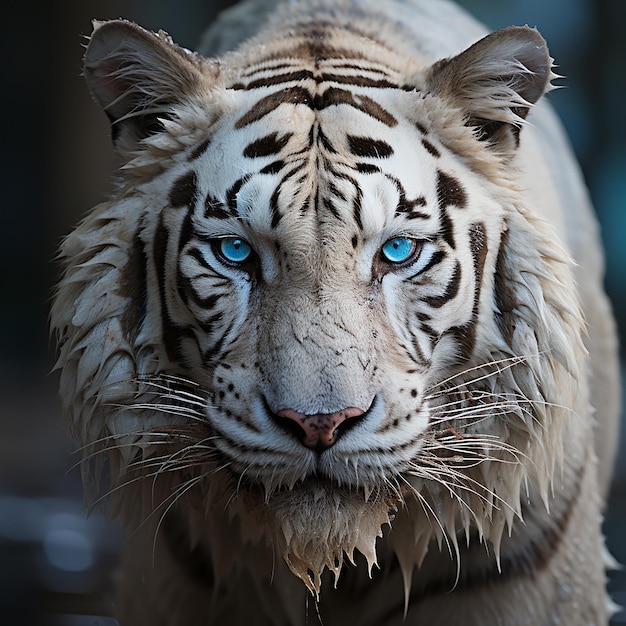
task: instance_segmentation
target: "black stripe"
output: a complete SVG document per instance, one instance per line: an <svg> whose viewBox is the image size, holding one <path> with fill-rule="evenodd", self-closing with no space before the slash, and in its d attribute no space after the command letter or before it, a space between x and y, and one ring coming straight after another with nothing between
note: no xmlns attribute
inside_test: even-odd
<svg viewBox="0 0 626 626"><path fill-rule="evenodd" d="M278 208L278 202L280 195L281 189L279 184L274 190L270 198L269 206L270 210L271 218L271 228L276 228L282 217Z"/></svg>
<svg viewBox="0 0 626 626"><path fill-rule="evenodd" d="M426 206L426 200L424 196L419 196L413 200L408 200L404 194L404 189L403 189L395 214L399 216L401 215L408 219L430 219L431 216L427 213L416 209L417 206Z"/></svg>
<svg viewBox="0 0 626 626"><path fill-rule="evenodd" d="M376 165L367 163L360 162L356 164L356 168L359 173L367 174L371 174L380 172L380 168Z"/></svg>
<svg viewBox="0 0 626 626"><path fill-rule="evenodd" d="M374 100L364 95L357 95L347 90L331 87L322 94L316 95L312 107L316 110L321 110L333 106L344 104L352 107L365 113L389 127L395 127L398 123L395 117Z"/></svg>
<svg viewBox="0 0 626 626"><path fill-rule="evenodd" d="M274 58L270 57L267 59L263 59L242 73L242 77L251 78L260 73L275 72L280 70L293 68L294 64L290 62L283 62L272 64L275 60Z"/></svg>
<svg viewBox="0 0 626 626"><path fill-rule="evenodd" d="M399 195L399 198L395 213L396 216L403 216L408 219L429 219L431 216L427 213L417 210L416 207L424 207L427 203L424 196L419 196L414 199L410 199L407 197L405 188L401 181L397 178L386 173L385 176L389 181L393 183Z"/></svg>
<svg viewBox="0 0 626 626"><path fill-rule="evenodd" d="M349 63L347 59L338 58L333 60L333 70L349 70L354 72L375 74L389 78L389 73L383 69L378 65L374 65L367 59L361 59L365 62L361 63L355 62L357 58L351 59Z"/></svg>
<svg viewBox="0 0 626 626"><path fill-rule="evenodd" d="M315 78L312 72L308 70L298 70L282 74L271 75L256 79L244 84L245 83L235 83L231 88L235 90L253 90L259 88L272 86L292 82L298 82ZM318 78L316 82L320 82Z"/></svg>
<svg viewBox="0 0 626 626"><path fill-rule="evenodd" d="M302 206L301 205L300 211L303 216L305 214L313 207L314 203L314 199L312 194L310 194L306 199Z"/></svg>
<svg viewBox="0 0 626 626"><path fill-rule="evenodd" d="M424 138L423 137L422 142L422 143L424 147L433 157L438 158L441 156L439 150L429 141Z"/></svg>
<svg viewBox="0 0 626 626"><path fill-rule="evenodd" d="M282 104L287 103L292 105L303 104L310 106L312 99L308 90L300 86L295 86L274 92L262 98L251 107L247 113L237 120L235 124L235 129L240 129L262 119L264 117L272 112Z"/></svg>
<svg viewBox="0 0 626 626"><path fill-rule="evenodd" d="M193 288L190 279L182 273L180 264L179 262L176 273L177 279L176 283L179 296L184 303L188 304L190 299L195 301L198 305L200 300ZM178 255L180 256L184 248L194 235L191 214L187 212L181 229L178 245ZM210 271L210 267L200 252L196 247L188 251L188 255L195 259L201 266Z"/></svg>
<svg viewBox="0 0 626 626"><path fill-rule="evenodd" d="M512 348L515 327L515 311L518 310L520 305L510 284L510 277L505 265L506 259L506 252L508 245L508 232L505 231L502 236L497 256L494 279L494 294L496 305L495 317L496 323L506 343Z"/></svg>
<svg viewBox="0 0 626 626"><path fill-rule="evenodd" d="M121 318L121 324L124 334L130 345L133 345L145 319L147 308L147 260L144 245L139 234L143 227L143 220L141 220L138 228L133 238L128 259L122 271L118 288L119 294L123 297L128 298L129 302Z"/></svg>
<svg viewBox="0 0 626 626"><path fill-rule="evenodd" d="M206 196L204 206L205 204L204 217L209 218L226 219L230 218L232 214L228 212L223 203L216 198L210 195Z"/></svg>
<svg viewBox="0 0 626 626"><path fill-rule="evenodd" d="M488 249L486 231L484 224L480 223L475 223L470 226L468 233L470 241L470 248L474 265L476 286L474 296L474 315L478 314L479 305L483 279L485 261L488 253Z"/></svg>
<svg viewBox="0 0 626 626"><path fill-rule="evenodd" d="M208 318L204 320L197 320L200 327L203 332L208 336L212 335L215 329L215 324L221 321L224 317L223 312L219 312L214 314Z"/></svg>
<svg viewBox="0 0 626 626"><path fill-rule="evenodd" d="M162 335L163 343L169 359L173 361L180 361L179 344L179 332L180 328L175 325L169 313L168 306L167 283L167 265L169 234L167 229L164 224L164 214L162 211L159 221L154 239L153 256L158 282L161 307Z"/></svg>
<svg viewBox="0 0 626 626"><path fill-rule="evenodd" d="M277 154L281 152L287 144L292 135L291 133L287 133L279 138L277 132L274 132L248 144L244 150L243 155L248 158L259 158Z"/></svg>
<svg viewBox="0 0 626 626"><path fill-rule="evenodd" d="M244 184L249 180L251 176L249 173L240 178L227 190L226 195L226 199L227 205L231 215L233 216L237 215L237 200L238 194Z"/></svg>
<svg viewBox="0 0 626 626"><path fill-rule="evenodd" d="M426 272L436 265L442 262L447 256L445 252L441 250L437 250L432 256L428 263L415 274L408 277L407 280L410 280Z"/></svg>
<svg viewBox="0 0 626 626"><path fill-rule="evenodd" d="M206 310L210 310L214 308L222 295L213 293L204 297L199 294L194 287L190 278L182 273L179 268L177 273L180 295L187 306L192 302L199 307ZM193 249L188 252L189 256L200 262L203 267L208 267L204 259L199 251Z"/></svg>
<svg viewBox="0 0 626 626"><path fill-rule="evenodd" d="M440 226L439 235L452 249L456 248L454 233L454 226L452 221L446 209L441 207L440 212Z"/></svg>
<svg viewBox="0 0 626 626"><path fill-rule="evenodd" d="M283 184L301 170L303 166L297 166L285 174L274 190L270 198L270 202L269 204L272 217L271 222L271 227L274 228L278 225L282 217L278 207L278 202Z"/></svg>
<svg viewBox="0 0 626 626"><path fill-rule="evenodd" d="M388 158L393 155L394 151L391 145L382 140L377 140L364 136L347 135L348 145L352 154L359 157L380 158Z"/></svg>
<svg viewBox="0 0 626 626"><path fill-rule="evenodd" d="M437 195L439 207L442 209L449 206L454 206L460 208L465 208L467 201L467 196L465 191L459 180L439 170L437 184Z"/></svg>
<svg viewBox="0 0 626 626"><path fill-rule="evenodd" d="M329 198L324 198L322 202L324 207L330 211L333 216L334 217L339 220L340 220L340 214L332 200Z"/></svg>
<svg viewBox="0 0 626 626"><path fill-rule="evenodd" d="M479 223L471 224L468 234L470 241L470 247L473 260L475 279L474 299L473 304L472 317L470 321L462 326L451 328L448 332L452 334L460 348L458 355L462 360L468 360L474 352L476 339L480 300L485 261L488 251L485 228L483 224Z"/></svg>
<svg viewBox="0 0 626 626"><path fill-rule="evenodd" d="M213 270L202 253L197 247L192 247L185 253L189 256L195 260L200 266L204 268L208 271Z"/></svg>
<svg viewBox="0 0 626 626"><path fill-rule="evenodd" d="M338 188L334 181L330 181L328 185L329 192L334 196L344 202L346 201L346 197L344 193ZM336 172L330 172L331 175L336 174Z"/></svg>
<svg viewBox="0 0 626 626"><path fill-rule="evenodd" d="M297 105L302 104L308 106L314 110L322 110L330 107L344 104L352 107L374 118L389 127L395 127L398 123L395 117L373 99L363 95L358 95L344 89L332 87L328 88L322 93L314 96L303 86L298 85L274 92L262 98L250 108L248 112L236 121L235 128L240 129L262 119L283 104Z"/></svg>
<svg viewBox="0 0 626 626"><path fill-rule="evenodd" d="M220 337L202 356L204 364L207 365L221 361L223 355L220 354L226 340L226 338L232 330L235 324L235 320L233 320ZM226 367L226 365L222 363L222 367Z"/></svg>
<svg viewBox="0 0 626 626"><path fill-rule="evenodd" d="M197 174L192 170L179 177L174 183L169 194L169 200L170 204L173 208L190 207L194 206L197 198Z"/></svg>
<svg viewBox="0 0 626 626"><path fill-rule="evenodd" d="M260 172L261 174L270 175L276 174L280 172L285 166L285 162L283 160L279 160L271 163L261 169Z"/></svg>
<svg viewBox="0 0 626 626"><path fill-rule="evenodd" d="M361 189L359 185L355 183L355 196L352 203L352 210L354 219L357 226L359 230L363 230L362 215L362 193Z"/></svg>
<svg viewBox="0 0 626 626"><path fill-rule="evenodd" d="M412 339L411 343L413 351L414 351L416 356L414 360L419 363L423 365L428 365L432 362L425 355L420 347L419 342L416 336L412 334Z"/></svg>
<svg viewBox="0 0 626 626"><path fill-rule="evenodd" d="M330 140L319 126L317 128L317 141L318 145L322 145L322 146L328 153L333 154L337 154L337 151Z"/></svg>
<svg viewBox="0 0 626 626"><path fill-rule="evenodd" d="M329 82L358 87L366 87L386 89L398 89L398 84L384 79L376 79L363 76L353 75L323 74L317 81L318 83L325 82Z"/></svg>
<svg viewBox="0 0 626 626"><path fill-rule="evenodd" d="M196 159L204 154L210 144L212 138L210 137L201 142L190 154L188 160L191 161Z"/></svg>
<svg viewBox="0 0 626 626"><path fill-rule="evenodd" d="M462 272L460 263L457 259L453 273L442 295L438 296L424 298L425 303L434 308L440 308L448 302L457 296L461 282Z"/></svg>
<svg viewBox="0 0 626 626"><path fill-rule="evenodd" d="M405 214L405 218L410 220L419 219L423 219L425 220L430 218L430 215L426 213L418 211L411 211Z"/></svg>

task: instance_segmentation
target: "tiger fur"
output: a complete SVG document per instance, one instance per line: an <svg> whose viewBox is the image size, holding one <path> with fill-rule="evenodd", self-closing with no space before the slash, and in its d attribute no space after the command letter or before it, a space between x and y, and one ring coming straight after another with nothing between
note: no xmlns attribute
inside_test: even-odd
<svg viewBox="0 0 626 626"><path fill-rule="evenodd" d="M111 121L115 146L124 163L110 200L94 208L62 245L63 273L50 316L59 347L60 395L74 437L84 449L84 483L96 480L130 531L116 608L121 625L334 624L575 625L606 624L611 610L605 592L601 515L615 451L618 404L615 330L602 285L602 254L589 200L558 122L542 98L554 76L546 44L536 30L515 26L489 35L458 7L444 0L248 1L223 14L204 40L203 57L179 47L162 31L155 35L122 20L96 24L84 59L88 87Z"/></svg>

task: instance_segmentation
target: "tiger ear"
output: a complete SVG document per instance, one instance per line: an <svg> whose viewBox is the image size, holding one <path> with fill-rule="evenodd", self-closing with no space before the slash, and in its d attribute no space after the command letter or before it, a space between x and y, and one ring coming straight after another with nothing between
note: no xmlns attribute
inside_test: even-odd
<svg viewBox="0 0 626 626"><path fill-rule="evenodd" d="M550 80L558 76L552 72L552 61L545 41L538 31L525 26L504 28L486 36L457 56L437 62L429 70L426 79L429 92L454 103L457 107L466 112L466 123L475 128L478 137L505 153L516 148L519 142L519 132L530 109L550 87Z"/></svg>
<svg viewBox="0 0 626 626"><path fill-rule="evenodd" d="M174 44L169 36L162 31L157 34L149 32L135 24L124 20L115 20L104 22L93 21L94 29L85 53L84 64L84 74L90 91L106 113L112 125L112 137L117 149L123 153L135 149L138 141L160 130L162 126L159 120L169 116L172 105L186 97L198 92L202 77L199 57Z"/></svg>

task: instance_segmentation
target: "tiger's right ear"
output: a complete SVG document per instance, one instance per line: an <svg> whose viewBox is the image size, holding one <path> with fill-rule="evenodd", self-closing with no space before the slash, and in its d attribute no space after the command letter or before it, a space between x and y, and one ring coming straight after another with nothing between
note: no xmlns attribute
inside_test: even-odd
<svg viewBox="0 0 626 626"><path fill-rule="evenodd" d="M115 20L104 22L93 21L94 29L85 53L84 64L84 74L90 91L106 113L112 125L112 137L118 152L129 152L135 149L140 140L162 129L161 119L169 117L173 105L198 93L203 82L202 58L176 45L167 34L161 31L157 34L147 31L135 24L124 20Z"/></svg>

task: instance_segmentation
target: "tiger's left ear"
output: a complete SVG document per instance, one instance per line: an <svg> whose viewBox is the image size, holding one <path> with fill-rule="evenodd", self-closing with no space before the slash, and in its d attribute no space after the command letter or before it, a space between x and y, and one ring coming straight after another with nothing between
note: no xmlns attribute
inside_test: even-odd
<svg viewBox="0 0 626 626"><path fill-rule="evenodd" d="M84 74L90 91L107 115L111 123L114 143L117 150L123 154L133 151L141 140L161 129L160 120L168 117L173 106L185 99L206 91L205 74L209 66L197 56L174 44L166 32L152 33L124 19L104 22L94 22L94 30L86 50L84 62Z"/></svg>
<svg viewBox="0 0 626 626"><path fill-rule="evenodd" d="M503 152L515 149L519 142L519 132L529 110L550 87L550 80L558 76L552 72L552 61L545 41L538 31L525 26L504 28L486 36L457 56L437 62L428 71L426 77L427 91L449 101L467 113L466 123L476 129L478 137Z"/></svg>

